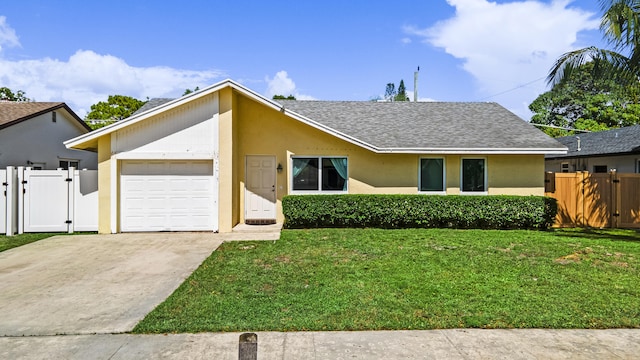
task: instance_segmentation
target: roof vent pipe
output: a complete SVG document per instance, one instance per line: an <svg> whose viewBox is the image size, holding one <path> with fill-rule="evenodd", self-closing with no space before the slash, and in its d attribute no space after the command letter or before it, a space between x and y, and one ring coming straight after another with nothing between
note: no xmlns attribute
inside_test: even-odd
<svg viewBox="0 0 640 360"><path fill-rule="evenodd" d="M580 137L576 136L577 144L577 151L581 151L581 141Z"/></svg>
<svg viewBox="0 0 640 360"><path fill-rule="evenodd" d="M418 65L417 69L418 70L414 72L414 97L413 101L416 102L418 101L418 73L420 69Z"/></svg>

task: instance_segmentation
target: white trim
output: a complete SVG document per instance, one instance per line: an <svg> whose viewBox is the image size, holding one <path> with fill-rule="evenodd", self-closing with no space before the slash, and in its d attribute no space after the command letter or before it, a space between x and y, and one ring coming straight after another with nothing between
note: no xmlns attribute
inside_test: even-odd
<svg viewBox="0 0 640 360"><path fill-rule="evenodd" d="M25 167L19 166L17 169L17 181L16 185L18 188L18 225L17 234L24 234L24 196L21 195L25 193L24 175Z"/></svg>
<svg viewBox="0 0 640 360"><path fill-rule="evenodd" d="M472 157L462 157L460 160L460 184L459 186L461 195L488 195L488 188L489 190L488 181L488 162L486 157L470 156ZM470 160L473 159L482 159L484 162L484 191L463 191L464 183L464 178L463 174L464 170L464 160Z"/></svg>
<svg viewBox="0 0 640 360"><path fill-rule="evenodd" d="M212 153L197 153L181 152L177 153L161 152L123 152L121 153L115 154L111 157L120 160L213 160L216 156Z"/></svg>
<svg viewBox="0 0 640 360"><path fill-rule="evenodd" d="M119 192L118 185L118 180L119 176L118 171L118 160L112 157L110 163L110 228L110 233L117 233L118 217L118 206L119 208L118 199Z"/></svg>
<svg viewBox="0 0 640 360"><path fill-rule="evenodd" d="M350 161L348 156L332 155L292 155L289 160L289 166L288 173L290 174L289 179L290 188L289 189L289 194L296 195L311 195L334 194L349 194L349 166ZM346 190L322 190L322 158L347 158L347 176L346 183L347 187ZM318 159L318 190L293 190L294 183L293 178L293 160L296 158L314 158Z"/></svg>
<svg viewBox="0 0 640 360"><path fill-rule="evenodd" d="M534 149L518 148L384 148L380 149L372 150L378 153L391 153L414 154L454 155L464 155L468 154L487 155L502 155L535 154L566 154L566 150L539 148Z"/></svg>
<svg viewBox="0 0 640 360"><path fill-rule="evenodd" d="M446 185L446 158L443 156L436 156L432 157L420 157L418 160L418 193L426 195L446 195L447 186ZM442 169L443 191L421 191L421 177L422 173L421 168L421 163L423 159L442 159Z"/></svg>

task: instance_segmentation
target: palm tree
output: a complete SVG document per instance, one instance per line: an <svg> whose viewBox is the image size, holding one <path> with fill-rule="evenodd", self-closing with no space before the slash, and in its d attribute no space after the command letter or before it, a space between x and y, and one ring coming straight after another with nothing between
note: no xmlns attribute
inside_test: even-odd
<svg viewBox="0 0 640 360"><path fill-rule="evenodd" d="M612 79L622 85L638 85L640 78L640 0L599 0L603 14L600 27L604 38L609 44L612 49L601 49L593 46L565 53L556 61L547 78L547 82L552 85L560 84L577 72L583 64L593 61L592 77L601 79L605 78Z"/></svg>

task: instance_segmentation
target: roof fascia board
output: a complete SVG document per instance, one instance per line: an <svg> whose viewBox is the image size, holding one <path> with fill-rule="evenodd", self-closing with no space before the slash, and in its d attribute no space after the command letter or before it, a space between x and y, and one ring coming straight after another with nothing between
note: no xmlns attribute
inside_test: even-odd
<svg viewBox="0 0 640 360"><path fill-rule="evenodd" d="M408 149L398 148L390 149L386 148L376 151L379 153L394 153L417 154L437 154L441 155L452 154L466 154L489 155L493 154L496 155L540 154L542 155L547 154L565 154L566 151L559 149L546 149L542 148L526 149L502 149L498 148L494 149L475 149L471 148L467 149Z"/></svg>
<svg viewBox="0 0 640 360"><path fill-rule="evenodd" d="M562 153L565 156L547 157L547 159L566 159L583 158L604 157L619 156L632 155L636 155L640 154L640 152L636 151L631 151L633 152L628 152L606 153L590 154L582 155L578 155Z"/></svg>
<svg viewBox="0 0 640 360"><path fill-rule="evenodd" d="M70 108L66 103L62 103L62 108L63 108L68 112L70 116L74 118L82 127L90 132L92 131L92 128L82 119L72 110ZM57 107L56 109L61 108Z"/></svg>

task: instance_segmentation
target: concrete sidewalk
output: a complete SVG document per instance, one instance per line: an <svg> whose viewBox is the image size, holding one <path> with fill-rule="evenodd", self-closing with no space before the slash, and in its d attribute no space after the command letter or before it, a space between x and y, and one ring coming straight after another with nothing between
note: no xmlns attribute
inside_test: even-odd
<svg viewBox="0 0 640 360"><path fill-rule="evenodd" d="M640 358L640 330L501 330L458 329L454 330L410 331L330 332L258 332L258 359L316 359L320 360L353 359L634 359ZM227 359L238 359L238 342L240 333L203 333L197 334L141 335L120 334L116 335L79 335L28 337L0 337L0 358L5 359Z"/></svg>

